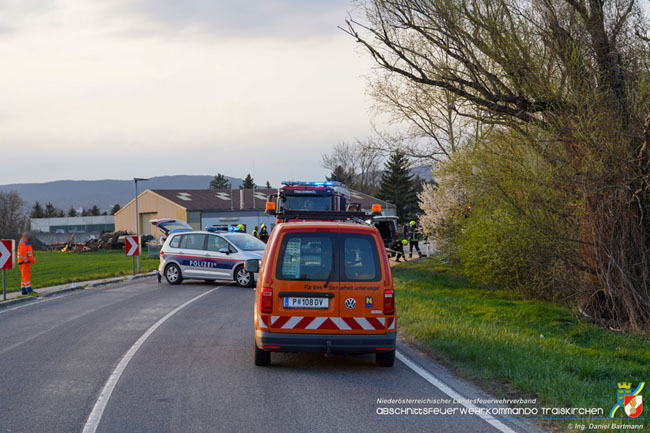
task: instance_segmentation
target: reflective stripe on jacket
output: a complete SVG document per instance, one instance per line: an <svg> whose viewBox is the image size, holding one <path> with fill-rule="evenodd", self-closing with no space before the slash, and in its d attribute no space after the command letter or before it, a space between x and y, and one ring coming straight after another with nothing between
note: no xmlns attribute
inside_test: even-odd
<svg viewBox="0 0 650 433"><path fill-rule="evenodd" d="M27 263L35 264L34 252L31 243L24 239L24 238L20 240L18 248L18 265L22 264Z"/></svg>

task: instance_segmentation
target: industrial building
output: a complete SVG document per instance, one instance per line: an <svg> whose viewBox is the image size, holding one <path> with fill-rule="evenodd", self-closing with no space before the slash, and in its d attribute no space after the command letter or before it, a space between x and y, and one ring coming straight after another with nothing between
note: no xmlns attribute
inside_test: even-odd
<svg viewBox="0 0 650 433"><path fill-rule="evenodd" d="M44 218L32 218L30 221L31 230L35 232L48 233L98 233L104 231L114 231L115 227L114 218L112 215L101 215L99 216L86 216L66 217Z"/></svg>
<svg viewBox="0 0 650 433"><path fill-rule="evenodd" d="M86 216L66 217L44 218L33 218L29 221L31 230L39 241L47 245L53 245L66 243L70 238L71 234L74 234L76 242L84 242L92 238L99 238L102 232L111 232L115 230L114 216L110 215L102 215L98 216Z"/></svg>
<svg viewBox="0 0 650 433"><path fill-rule="evenodd" d="M200 229L211 226L244 224L248 233L252 232L253 228L264 223L271 229L275 223L275 218L265 213L265 205L268 195L277 193L277 189L191 190L169 190L158 189L146 190L138 195L138 209L141 233L145 235L150 234L156 237L162 235L148 222L152 219L169 218L181 220L186 222L196 229ZM135 200L131 200L115 214L115 230L122 230L132 233L136 233L136 217ZM352 200L361 205L362 209L369 212L373 204L381 204L390 216L392 210L387 203L368 195L352 191Z"/></svg>

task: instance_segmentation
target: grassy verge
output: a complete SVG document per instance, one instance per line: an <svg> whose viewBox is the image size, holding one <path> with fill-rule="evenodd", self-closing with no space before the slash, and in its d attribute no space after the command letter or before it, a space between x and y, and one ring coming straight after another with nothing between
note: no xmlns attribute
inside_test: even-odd
<svg viewBox="0 0 650 433"><path fill-rule="evenodd" d="M538 407L570 407L603 408L606 418L615 402L618 382L640 382L650 379L650 337L611 332L580 320L569 309L546 302L520 300L503 291L482 289L474 286L461 276L458 268L443 264L433 258L393 267L400 328L403 335L457 366L459 373L480 382L498 396L514 394L534 395L538 397ZM648 408L636 421L646 423ZM554 423L555 428L565 432L566 424ZM619 408L617 418L629 419Z"/></svg>
<svg viewBox="0 0 650 433"><path fill-rule="evenodd" d="M45 252L35 251L36 264L32 266L32 287L39 288L62 284L132 274L132 261L130 257L126 257L124 251L102 251L83 253L65 253L58 251L49 251ZM7 292L20 291L20 272L17 266L14 270L7 271ZM149 259L141 257L141 271L149 271L157 268L160 259Z"/></svg>

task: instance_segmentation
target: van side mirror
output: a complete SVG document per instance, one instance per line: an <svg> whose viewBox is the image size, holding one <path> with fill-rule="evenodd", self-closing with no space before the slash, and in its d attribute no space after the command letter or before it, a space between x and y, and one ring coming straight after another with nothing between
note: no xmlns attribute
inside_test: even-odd
<svg viewBox="0 0 650 433"><path fill-rule="evenodd" d="M260 272L259 271L259 260L257 259L249 259L245 261L244 267L247 272L256 273Z"/></svg>
<svg viewBox="0 0 650 433"><path fill-rule="evenodd" d="M226 255L230 254L230 252L229 248L220 248L218 251L219 253L226 254Z"/></svg>

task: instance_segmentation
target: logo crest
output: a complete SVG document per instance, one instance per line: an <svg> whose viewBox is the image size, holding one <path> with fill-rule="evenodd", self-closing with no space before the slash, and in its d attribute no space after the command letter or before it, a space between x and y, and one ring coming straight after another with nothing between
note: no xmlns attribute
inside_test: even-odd
<svg viewBox="0 0 650 433"><path fill-rule="evenodd" d="M349 298L345 300L345 307L349 309L354 309L356 306L356 300L353 298Z"/></svg>
<svg viewBox="0 0 650 433"><path fill-rule="evenodd" d="M626 414L631 418L635 418L641 415L643 407L642 404L642 395L627 395L624 400L625 402L624 409Z"/></svg>
<svg viewBox="0 0 650 433"><path fill-rule="evenodd" d="M627 416L634 418L639 416L642 411L642 397L640 394L646 382L640 382L636 388L632 388L632 383L624 382L618 383L617 396L617 402L610 412L610 418L614 418L616 412L619 408L623 408Z"/></svg>
<svg viewBox="0 0 650 433"><path fill-rule="evenodd" d="M365 306L368 307L373 307L373 297L370 296L366 296L365 299Z"/></svg>

